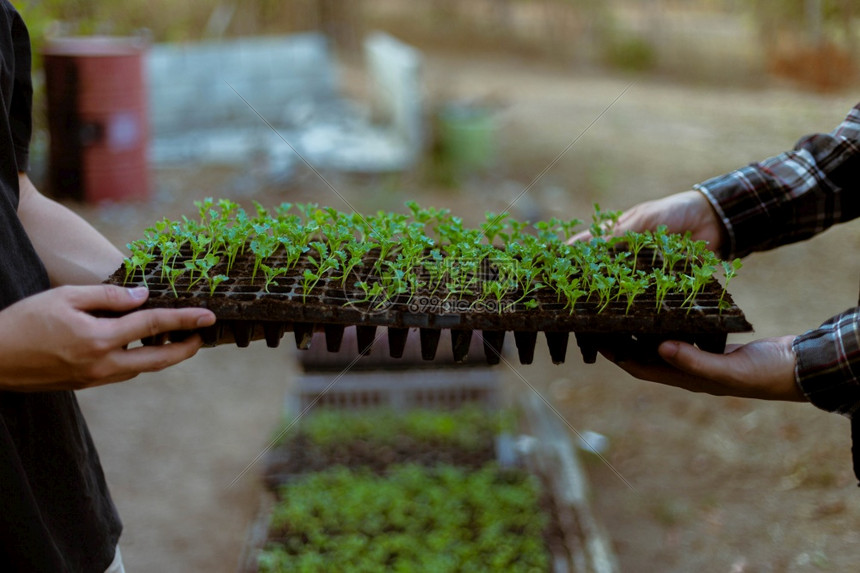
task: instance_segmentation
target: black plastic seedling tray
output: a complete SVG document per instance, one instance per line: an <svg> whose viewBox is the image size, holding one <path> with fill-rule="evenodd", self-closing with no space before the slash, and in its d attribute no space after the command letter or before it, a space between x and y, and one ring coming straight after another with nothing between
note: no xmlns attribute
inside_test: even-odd
<svg viewBox="0 0 860 573"><path fill-rule="evenodd" d="M106 282L150 288L150 296L143 308L207 307L216 314L217 324L199 331L207 345L233 342L243 348L255 339L265 339L269 347L277 347L286 332L293 332L298 349L308 349L314 332L324 331L327 351L339 352L345 327L356 326L357 353L370 353L379 329L387 329L388 352L392 358L401 358L409 332L418 329L423 360L434 360L442 330L449 330L454 359L460 363L468 358L473 335L481 337L485 360L492 365L500 362L506 333L512 332L521 364L533 363L538 334L544 333L552 362L564 363L570 337L573 332L585 362L594 363L600 348L651 359L659 342L670 339L685 340L711 352L723 352L729 333L752 331L751 325L716 279L712 279L691 305L683 305L683 296L670 294L658 305L651 289L636 297L632 305L620 299L600 309L597 302L578 301L572 313L553 293L541 289L513 306L500 306L470 295L453 295L442 290L398 296L390 300L366 300L366 294L354 286L356 279L323 278L306 294L301 281L307 262L303 261L266 289L262 277L251 280L253 262L249 260L235 262L230 278L213 289L203 279L190 288L188 278L180 277L173 286L163 279L160 264L152 263L126 280L124 269L118 269ZM505 299L516 301L522 293L510 292ZM530 309L523 303L530 298L537 302ZM163 340L147 339L144 344L157 344ZM188 333L173 333L168 338L175 339ZM277 253L269 264L277 267Z"/></svg>

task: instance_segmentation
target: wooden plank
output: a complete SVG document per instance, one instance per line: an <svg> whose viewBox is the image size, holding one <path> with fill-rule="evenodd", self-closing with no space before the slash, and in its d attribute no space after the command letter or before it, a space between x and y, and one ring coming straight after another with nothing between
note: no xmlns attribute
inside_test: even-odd
<svg viewBox="0 0 860 573"><path fill-rule="evenodd" d="M548 483L555 500L569 555L568 568L573 573L618 573L619 569L607 535L593 513L588 500L588 485L586 476L570 438L570 433L566 425L544 399L535 392L520 395L519 401L528 430L535 439L531 442L533 446L529 459Z"/></svg>

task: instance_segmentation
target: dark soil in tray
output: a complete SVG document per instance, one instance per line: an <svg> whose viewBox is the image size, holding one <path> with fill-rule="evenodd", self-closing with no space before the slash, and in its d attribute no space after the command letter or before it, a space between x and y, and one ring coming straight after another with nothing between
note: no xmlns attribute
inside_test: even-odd
<svg viewBox="0 0 860 573"><path fill-rule="evenodd" d="M381 475L392 464L410 463L430 466L442 463L476 469L496 459L496 436L512 423L510 415L492 414L484 410L471 407L449 410L408 410L404 413L385 407L358 411L323 410L309 413L309 418L296 426L286 422L285 429L280 431L276 446L267 453L265 468L266 482L274 488L288 477L324 470L334 466L363 467Z"/></svg>
<svg viewBox="0 0 860 573"><path fill-rule="evenodd" d="M324 331L327 351L339 352L345 326L356 326L357 352L367 353L373 348L379 327L387 329L388 352L392 358L401 358L410 330L418 329L424 361L436 358L440 330L450 330L454 361L461 362L467 358L474 335L480 338L487 363L499 364L506 333L513 332L520 363L531 364L538 334L544 332L553 363L564 363L570 334L574 333L585 362L594 363L599 347L611 348L617 352L652 358L657 344L666 339L686 340L708 351L722 352L728 333L753 330L742 313L716 279L712 279L690 304L684 305L682 295L670 294L658 305L653 286L628 304L618 299L601 308L596 301L578 301L572 312L554 294L541 289L520 302L506 306L470 295L419 291L411 296L401 295L389 300L366 300L366 294L343 281L324 278L306 295L300 280L304 269L302 260L290 275L278 278L278 285L265 287L262 277L251 280L251 261L238 261L232 271L235 276L212 289L202 281L190 287L187 278L180 277L173 286L163 279L160 266L154 263L147 267L145 277L138 272L127 280L121 268L106 281L114 284L147 285L151 295L144 308L206 307L218 316L217 324L200 332L208 345L232 342L245 347L253 340L265 339L268 345L276 348L286 332L293 332L297 348L308 349L314 332ZM522 292L510 292L505 300L517 301ZM144 343L158 343L162 340L148 340ZM533 300L531 309L524 303ZM217 266L210 274L219 273Z"/></svg>
<svg viewBox="0 0 860 573"><path fill-rule="evenodd" d="M271 451L267 456L264 481L273 489L293 477L340 465L348 467L366 467L377 473L383 473L389 466L408 462L428 466L446 464L477 469L496 458L493 442L489 440L484 448L473 450L466 450L439 443L427 442L401 437L393 445L382 445L362 440L358 440L331 448L322 448L316 445L306 436L299 434L282 446Z"/></svg>

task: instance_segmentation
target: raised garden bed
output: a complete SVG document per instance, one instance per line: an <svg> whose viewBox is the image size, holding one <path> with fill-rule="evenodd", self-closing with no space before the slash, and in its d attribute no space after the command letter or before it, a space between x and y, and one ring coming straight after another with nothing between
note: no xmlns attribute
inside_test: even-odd
<svg viewBox="0 0 860 573"><path fill-rule="evenodd" d="M540 507L540 491L535 479L523 470L502 470L492 463L474 470L447 465L431 466L406 464L390 466L384 477L362 469L332 468L285 485L279 491L284 499L273 508L269 532L269 541L258 557L258 570L262 573L297 571L468 571L549 572L550 557L543 538L549 520Z"/></svg>
<svg viewBox="0 0 860 573"><path fill-rule="evenodd" d="M233 340L241 347L263 337L271 347L278 346L285 332L294 331L298 348L307 348L315 331L325 331L328 351L339 351L345 326L356 325L358 352L370 352L380 328L386 328L390 356L401 357L411 328L419 331L423 359L434 360L441 330L450 330L454 360L466 360L474 332L479 330L487 363L499 363L506 332L513 332L521 364L532 363L538 334L544 332L553 362L564 363L570 332L574 333L585 362L593 362L600 347L649 356L660 341L671 338L690 341L709 351L723 351L728 333L750 331L751 326L726 290L740 263L720 261L700 242L661 231L609 236L618 213L595 212L591 229L596 238L587 243L566 244L578 222L553 220L531 225L490 213L479 229L469 229L447 212L409 204L410 214L381 213L369 217L306 205L276 207L272 213L257 204L257 214L248 214L230 201L198 203L199 220L162 221L147 231L145 238L128 245L133 253L109 280L112 284L147 285L152 293L144 308L196 306L211 308L219 319L215 326L200 331L208 345ZM715 277L724 274L724 287Z"/></svg>
<svg viewBox="0 0 860 573"><path fill-rule="evenodd" d="M475 469L496 459L495 438L504 430L510 431L516 424L509 414L490 414L487 410L472 406L453 410L411 409L405 415L387 407L371 408L361 412L326 409L316 411L294 433L282 436L277 446L268 454L265 479L270 486L275 487L300 474L319 471L336 466L365 467L382 474L392 463L418 463L429 466L444 464Z"/></svg>
<svg viewBox="0 0 860 573"><path fill-rule="evenodd" d="M578 524L562 525L561 519L570 519L572 509L569 502L556 496L561 489L534 461L534 452L519 464L511 465L510 453L502 456L508 464L496 462L498 435L523 428L515 415L471 408L448 411L413 410L403 414L384 409L356 411L314 411L269 454L266 477L278 499L261 515L260 535L245 552L244 571L344 570L347 565L358 570L577 571L612 571L605 561L594 560L584 548L596 542L586 513L577 512Z"/></svg>

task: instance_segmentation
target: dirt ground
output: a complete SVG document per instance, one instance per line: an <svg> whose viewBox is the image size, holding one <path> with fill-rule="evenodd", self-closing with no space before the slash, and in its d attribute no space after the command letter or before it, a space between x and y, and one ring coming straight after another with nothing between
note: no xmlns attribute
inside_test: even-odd
<svg viewBox="0 0 860 573"><path fill-rule="evenodd" d="M453 58L429 55L425 71L430 101L461 99L484 101L496 109L500 161L496 170L455 190L427 188L425 176L351 181L335 177L328 180L337 194L310 174L284 188L267 187L253 165L241 171L215 168L159 171L154 199L146 205L73 206L119 244L125 244L158 218L191 212L193 199L212 196L267 202L312 200L345 210L344 199L363 211L400 207L407 198L454 210L468 219L511 205L516 216L589 216L594 201L614 210L685 188L708 177L789 148L801 134L832 129L855 102L850 94L823 96L776 88L753 91L667 84L651 80L589 73L510 57ZM687 572L691 571L742 572L851 571L860 553L860 503L851 469L848 421L803 404L782 404L698 395L635 380L608 363L583 364L572 341L564 366L551 366L546 348L538 349L536 363L503 373L512 391L539 391L552 400L573 429L599 432L610 439L604 461L586 456L595 512L608 532L622 572ZM286 344L275 351L258 342L247 349L209 348L178 368L79 394L126 528L121 544L129 572L234 571L261 493L256 460L279 418L284 394L295 374L295 351ZM732 286L733 296L757 331L731 341L803 332L857 302L860 265L856 256L860 227L848 224L809 242L750 257Z"/></svg>

